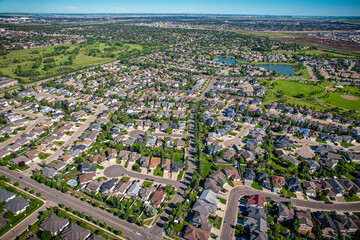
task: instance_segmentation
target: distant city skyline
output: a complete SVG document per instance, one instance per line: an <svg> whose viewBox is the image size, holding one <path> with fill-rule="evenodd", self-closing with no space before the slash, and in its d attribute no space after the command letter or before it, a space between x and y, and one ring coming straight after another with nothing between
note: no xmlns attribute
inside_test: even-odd
<svg viewBox="0 0 360 240"><path fill-rule="evenodd" d="M254 0L250 1L246 0L159 0L134 0L130 1L114 0L51 0L0 0L0 13L7 13L79 13L81 14L90 13L172 13L179 14L183 13L194 14L227 14L272 15L320 16L360 16L360 0L304 0L300 1L290 0Z"/></svg>

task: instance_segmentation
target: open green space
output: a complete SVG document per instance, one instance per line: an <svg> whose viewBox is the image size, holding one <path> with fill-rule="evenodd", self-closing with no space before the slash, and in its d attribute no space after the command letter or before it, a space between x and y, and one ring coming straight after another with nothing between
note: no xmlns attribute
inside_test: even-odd
<svg viewBox="0 0 360 240"><path fill-rule="evenodd" d="M278 92L282 92L285 96L299 98L299 99L306 98L312 98L318 96L319 96L324 93L324 89L320 86L309 84L300 83L300 81L286 80L278 80L273 83L272 87L274 91Z"/></svg>
<svg viewBox="0 0 360 240"><path fill-rule="evenodd" d="M76 71L85 67L102 64L113 61L115 61L121 52L136 50L142 50L142 46L137 44L123 44L122 46L110 45L103 43L95 42L91 44L82 43L80 44L68 44L29 49L15 50L0 58L0 72L4 75L22 80L25 83L34 81L62 74ZM21 66L21 74L17 69Z"/></svg>
<svg viewBox="0 0 360 240"><path fill-rule="evenodd" d="M321 98L321 101L328 104L341 108L353 110L360 110L360 98L359 96L355 96L359 99L357 100L352 100L344 99L344 98L340 96L344 94L340 92L329 92L327 95Z"/></svg>

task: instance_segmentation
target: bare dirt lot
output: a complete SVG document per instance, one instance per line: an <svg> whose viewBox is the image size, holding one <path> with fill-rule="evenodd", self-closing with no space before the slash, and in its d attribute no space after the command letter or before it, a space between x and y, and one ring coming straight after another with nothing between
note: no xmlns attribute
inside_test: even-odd
<svg viewBox="0 0 360 240"><path fill-rule="evenodd" d="M341 95L342 98L347 100L356 101L358 100L358 97L347 95Z"/></svg>
<svg viewBox="0 0 360 240"><path fill-rule="evenodd" d="M335 88L327 87L326 86L326 90L329 91L333 92L337 90Z"/></svg>

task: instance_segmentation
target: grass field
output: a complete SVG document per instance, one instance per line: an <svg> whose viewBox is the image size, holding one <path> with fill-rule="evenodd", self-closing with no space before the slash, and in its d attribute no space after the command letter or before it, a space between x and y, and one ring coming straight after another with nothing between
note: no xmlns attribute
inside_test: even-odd
<svg viewBox="0 0 360 240"><path fill-rule="evenodd" d="M301 78L310 79L311 77L307 69L305 68L303 69L298 70L300 71L296 71L297 76L293 76L296 77Z"/></svg>
<svg viewBox="0 0 360 240"><path fill-rule="evenodd" d="M299 95L299 94L303 94L305 96L302 98L310 98L318 96L324 93L324 89L322 87L314 85L300 83L299 81L287 80L279 80L272 84L272 89L277 92L279 91L283 91L284 95L290 97L295 97Z"/></svg>
<svg viewBox="0 0 360 240"><path fill-rule="evenodd" d="M268 92L267 90L267 94L266 92L264 103L267 103L272 101L276 99L276 96L274 92L269 90Z"/></svg>
<svg viewBox="0 0 360 240"><path fill-rule="evenodd" d="M120 52L134 50L132 49L142 50L142 46L135 44L125 44L122 46L109 46L104 43L97 42L91 45L79 44L68 44L29 49L17 50L9 52L8 54L0 58L0 70L3 74L14 78L18 78L22 80L26 83L31 81L29 76L19 76L14 73L17 67L20 66L26 70L32 70L38 72L38 76L33 77L39 79L62 74L68 72L73 72L81 68L89 66L102 64L116 60L116 58ZM43 60L54 59L55 66L48 69L44 69L45 64ZM33 68L36 58L42 57L41 64L37 67ZM66 47L66 51L60 50L55 53L58 47ZM72 64L65 65L65 62L68 62L70 57L72 57ZM78 52L76 55L73 51L78 48ZM53 54L53 56L48 56L45 54Z"/></svg>
<svg viewBox="0 0 360 240"><path fill-rule="evenodd" d="M322 102L338 107L353 110L360 110L360 101L360 97L358 97L359 100L348 100L341 97L342 94L343 96L343 93L339 92L329 92L326 97L322 98L321 99Z"/></svg>

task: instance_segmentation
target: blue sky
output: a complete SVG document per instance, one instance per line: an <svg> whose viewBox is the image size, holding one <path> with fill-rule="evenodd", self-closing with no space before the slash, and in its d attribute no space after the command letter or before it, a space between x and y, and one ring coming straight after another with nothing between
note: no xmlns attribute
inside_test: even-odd
<svg viewBox="0 0 360 240"><path fill-rule="evenodd" d="M226 14L244 14L267 15L290 15L325 16L360 16L360 0L0 0L0 12L5 13L106 13L193 13Z"/></svg>

